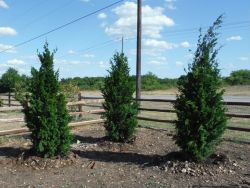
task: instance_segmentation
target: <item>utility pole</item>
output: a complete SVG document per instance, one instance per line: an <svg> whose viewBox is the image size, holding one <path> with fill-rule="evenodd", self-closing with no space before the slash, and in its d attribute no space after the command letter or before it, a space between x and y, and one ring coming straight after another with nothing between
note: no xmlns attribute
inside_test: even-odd
<svg viewBox="0 0 250 188"><path fill-rule="evenodd" d="M141 99L141 43L142 31L141 33L142 28L141 13L142 13L141 6L141 0L137 0L137 32L137 50L136 67L136 100Z"/></svg>

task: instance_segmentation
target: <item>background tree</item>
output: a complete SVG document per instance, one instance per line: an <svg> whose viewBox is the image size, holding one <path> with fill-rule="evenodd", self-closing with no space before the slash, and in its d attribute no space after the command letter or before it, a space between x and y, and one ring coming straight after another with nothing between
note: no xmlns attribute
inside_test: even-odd
<svg viewBox="0 0 250 188"><path fill-rule="evenodd" d="M225 79L226 83L228 83L230 85L250 85L250 70L236 70L238 71L233 71L230 75L230 76Z"/></svg>
<svg viewBox="0 0 250 188"><path fill-rule="evenodd" d="M214 152L215 146L219 144L220 139L226 128L226 123L225 108L223 107L222 100L223 90L219 91L221 85L218 64L216 57L219 49L215 49L217 42L218 33L216 31L220 26L222 22L222 16L220 16L208 30L204 36L200 34L197 47L195 54L193 63L189 66L187 75L181 77L178 81L178 89L180 94L177 96L177 100L175 106L177 113L178 120L176 122L176 127L177 133L176 138L176 142L182 149L185 152L192 158L199 161L204 160Z"/></svg>
<svg viewBox="0 0 250 188"><path fill-rule="evenodd" d="M67 82L61 82L60 86L62 91L62 92L66 98L68 102L77 101L78 101L78 94L80 93L80 89L74 81L71 80Z"/></svg>
<svg viewBox="0 0 250 188"><path fill-rule="evenodd" d="M39 52L38 56L41 63L41 66L39 70L32 68L31 73L31 77L29 89L30 96L29 97L29 104L24 105L24 110L26 122L28 127L32 132L31 136L33 144L33 148L36 153L37 154L43 157L51 157L57 155L65 155L70 148L71 138L68 125L70 118L67 111L66 106L66 102L64 97L60 90L58 78L58 72L53 71L53 60L55 52L51 53L48 48L48 42L44 46L44 51L41 55Z"/></svg>
<svg viewBox="0 0 250 188"><path fill-rule="evenodd" d="M103 105L105 112L103 116L105 119L105 126L107 133L107 135L111 140L121 142L127 142L132 140L137 126L137 117L138 112L137 107L137 103L133 99L133 93L135 92L135 88L132 80L129 74L129 69L127 59L123 53L116 53L110 63L112 68L108 71L109 75L104 79L104 86L101 90L105 101Z"/></svg>
<svg viewBox="0 0 250 188"><path fill-rule="evenodd" d="M150 90L161 89L160 80L158 77L151 72L148 72L148 73L142 76L142 90Z"/></svg>
<svg viewBox="0 0 250 188"><path fill-rule="evenodd" d="M22 79L23 78L19 75L18 71L13 68L9 68L2 76L0 82L0 91L3 92L13 92L15 87L16 87L17 84L21 83Z"/></svg>

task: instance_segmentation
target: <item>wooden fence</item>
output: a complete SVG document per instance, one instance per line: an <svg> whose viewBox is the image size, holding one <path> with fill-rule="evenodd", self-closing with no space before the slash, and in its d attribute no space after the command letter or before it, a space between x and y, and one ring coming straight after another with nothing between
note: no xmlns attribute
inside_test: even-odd
<svg viewBox="0 0 250 188"><path fill-rule="evenodd" d="M138 116L139 121L140 120L149 121L155 122L166 123L174 124L175 120L165 120L148 117L144 117ZM176 100L174 99L140 99L137 101L144 102L152 102L171 103L175 103ZM160 112L169 113L175 113L175 110L170 109L166 109L148 108L139 108L140 111ZM223 101L223 104L227 106L246 106L250 107L250 102L239 102L227 101ZM227 117L244 118L250 119L250 114L244 114L230 113L226 113ZM82 97L82 98L84 101L89 100L93 100L93 102L95 102L99 103L103 101L103 98L101 97ZM250 128L245 128L228 126L227 129L232 130L242 131L246 132L250 132Z"/></svg>
<svg viewBox="0 0 250 188"><path fill-rule="evenodd" d="M20 103L13 97L15 96L14 93L7 92L9 93L0 93L0 99L2 102L4 107L5 106L9 106L7 107L16 106L21 106Z"/></svg>
<svg viewBox="0 0 250 188"><path fill-rule="evenodd" d="M92 104L96 103L100 104L104 101L102 97L85 97L80 94L78 96L78 101L74 102L71 102L67 103L68 107L76 106L78 111L70 112L71 115L96 114L104 113L104 109L90 110L83 110L83 106L87 106L88 104ZM174 125L175 120L165 120L148 117L144 117L138 116L139 121L140 120L156 122L167 123ZM162 112L165 113L175 113L175 111L171 109L167 109L147 108L139 108L140 111ZM176 101L173 99L141 99L138 101L143 102L152 102L169 103L173 103ZM87 124L88 125L94 122L96 125L96 122L102 123L105 121L101 119L97 119L99 120L84 121L80 122L70 123L71 124L69 125L74 127L77 123L77 126L83 126ZM224 101L223 103L224 105L239 106L246 106L250 107L250 102L234 102ZM16 134L22 132L22 131L26 132L29 130L25 129L20 130L0 131L0 136L5 135L13 134L16 133ZM229 117L244 118L250 118L250 114L227 113L226 115ZM250 128L245 128L228 126L227 128L230 130L249 132L250 132ZM0 108L0 112L3 112L15 110L20 110L23 108L16 106L14 107L8 107ZM20 122L24 121L24 120L20 118L15 118L17 119L12 119L2 120L2 122Z"/></svg>

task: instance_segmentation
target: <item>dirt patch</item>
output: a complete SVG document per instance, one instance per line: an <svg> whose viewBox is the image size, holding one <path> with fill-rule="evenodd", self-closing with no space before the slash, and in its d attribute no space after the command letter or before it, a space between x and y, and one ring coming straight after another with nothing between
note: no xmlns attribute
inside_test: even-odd
<svg viewBox="0 0 250 188"><path fill-rule="evenodd" d="M58 158L47 160L47 166L43 167L45 160L33 156L28 158L24 156L30 147L30 141L26 139L22 139L2 144L0 148L0 187L198 187L213 186L236 187L250 187L250 169L249 165L250 149L250 144L244 143L235 143L231 141L224 141L217 150L216 155L211 156L209 160L203 163L197 164L188 160L182 155L172 139L173 132L169 130L155 130L142 128L138 128L137 137L133 144L123 144L110 142L105 137L105 132L103 128L99 126L95 126L80 130L76 134L76 141L72 146L71 153L65 158Z"/></svg>

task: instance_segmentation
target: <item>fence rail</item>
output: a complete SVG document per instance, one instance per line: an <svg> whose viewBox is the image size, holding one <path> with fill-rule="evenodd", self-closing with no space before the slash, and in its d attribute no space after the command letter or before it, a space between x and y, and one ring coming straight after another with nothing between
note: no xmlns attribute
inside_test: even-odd
<svg viewBox="0 0 250 188"><path fill-rule="evenodd" d="M98 124L103 124L104 122L104 120L102 119L99 119L95 120L86 121L78 122L73 122L69 123L69 125L70 129L74 129L84 126ZM30 133L29 129L27 128L18 128L20 129L16 129L0 131L0 136L4 136L13 135L19 134Z"/></svg>
<svg viewBox="0 0 250 188"><path fill-rule="evenodd" d="M99 114L104 112L104 110L102 109L94 110L90 110L84 111L82 107L84 106L88 106L90 104L97 103L101 103L105 100L101 97L86 97L79 94L78 97L78 101L74 102L70 102L66 105L69 107L76 106L78 107L78 111L74 112L70 112L70 115L94 114ZM156 122L173 124L176 120L169 120L159 119L148 117L144 117L138 116L139 121L140 120ZM167 109L147 108L139 108L140 111L163 112L161 113L175 113L175 110L171 109ZM176 99L141 99L138 101L145 102L153 102L170 103L174 103ZM227 101L223 101L224 106L225 105L240 106L250 106L250 102L241 102ZM250 114L225 113L228 117L245 118L250 118ZM13 111L18 110L22 110L22 108L20 107L0 107L0 112ZM239 131L250 132L250 128L245 128L228 126L227 129L232 130ZM74 123L70 123L70 126L74 126L79 125L79 126L95 122L94 120L92 121L86 121ZM8 119L10 120L5 120L6 124L8 122L21 122L25 120L21 119ZM0 131L0 136L3 135L8 135L13 133L10 131L5 133ZM103 118L95 121L99 122L104 122Z"/></svg>
<svg viewBox="0 0 250 188"><path fill-rule="evenodd" d="M20 106L19 101L14 98L15 94L14 96L14 93L7 92L9 93L0 93L0 99L3 103L3 105L6 105L10 107L13 106ZM7 100L7 104L6 102Z"/></svg>
<svg viewBox="0 0 250 188"><path fill-rule="evenodd" d="M166 120L147 117L144 117L138 116L138 120L150 121L154 122L165 123L174 124L175 120ZM171 103L175 103L176 100L174 99L150 99L148 98L146 99L144 98L140 99L137 101L144 102L152 102ZM139 108L140 111L160 112L169 113L176 113L175 110L171 109L166 109L148 108ZM246 102L230 101L223 101L224 106L225 105L238 106L246 106L250 107L250 102ZM230 113L226 113L226 115L227 117L244 118L250 119L250 114L244 114ZM227 129L232 130L239 131L250 132L250 128L245 128L228 126ZM98 99L100 101L104 99L101 97L82 97L83 100L93 100L93 102L97 102Z"/></svg>

